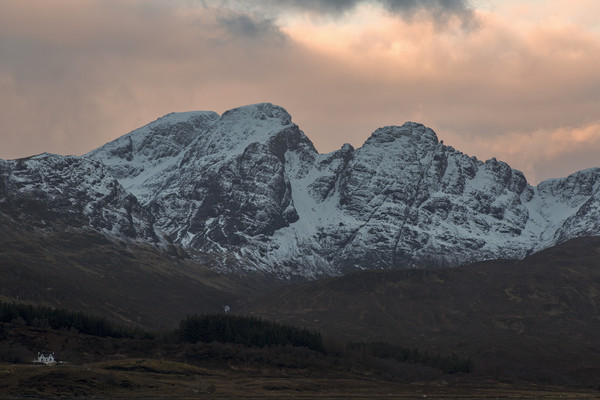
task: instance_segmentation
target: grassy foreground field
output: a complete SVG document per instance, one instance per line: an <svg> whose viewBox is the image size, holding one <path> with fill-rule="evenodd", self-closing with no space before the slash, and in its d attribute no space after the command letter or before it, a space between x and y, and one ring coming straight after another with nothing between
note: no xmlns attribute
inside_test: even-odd
<svg viewBox="0 0 600 400"><path fill-rule="evenodd" d="M431 382L402 383L385 380L368 374L337 371L316 371L246 367L234 365L219 368L196 366L177 362L143 359L124 359L124 360L76 365L44 366L0 364L0 397L4 399L15 398L71 398L80 397L91 398L243 398L312 399L351 398L355 399L396 398L413 399L417 398L440 399L464 398L471 399L559 399L590 399L599 397L598 391L560 387L531 385L521 382L498 382L462 377Z"/></svg>

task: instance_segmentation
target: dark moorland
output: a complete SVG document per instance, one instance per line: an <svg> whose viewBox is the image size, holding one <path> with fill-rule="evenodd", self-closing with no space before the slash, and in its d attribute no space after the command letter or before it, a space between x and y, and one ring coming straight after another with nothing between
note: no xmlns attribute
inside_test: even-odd
<svg viewBox="0 0 600 400"><path fill-rule="evenodd" d="M171 329L187 315L202 313L217 313L225 305L240 297L246 297L257 291L263 291L265 283L271 289L282 285L266 278L255 279L251 276L236 277L217 274L209 269L190 260L180 248L171 245L166 254L148 245L110 241L103 235L93 231L72 231L58 225L56 232L39 231L29 225L16 224L0 214L0 300L14 301L52 306L105 317L124 325L132 325L148 329Z"/></svg>
<svg viewBox="0 0 600 400"><path fill-rule="evenodd" d="M352 344L343 348L323 341L320 333L253 318L218 315L186 318L176 330L159 334L119 327L103 319L60 310L2 303L0 307L0 359L0 398L77 398L84 397L107 398L433 398L574 398L593 398L599 393L593 388L537 383L516 379L494 379L472 373L471 361L452 356L429 355L425 352L386 344ZM59 363L53 366L35 365L31 362L32 350L54 349Z"/></svg>
<svg viewBox="0 0 600 400"><path fill-rule="evenodd" d="M518 261L499 260L446 269L365 271L344 276L284 286L268 277L248 276L236 279L215 273L190 261L176 247L169 256L150 249L104 241L100 235L58 233L41 236L14 226L0 233L3 245L0 252L2 309L0 336L0 397L145 397L371 398L458 397L553 398L563 396L574 398L597 398L600 394L600 308L600 238L592 237L573 240ZM54 351L57 359L69 362L53 367L33 366L30 361L38 351ZM223 315L224 304L231 305L231 315ZM188 317L198 313L213 317ZM312 340L299 340L304 334Z"/></svg>
<svg viewBox="0 0 600 400"><path fill-rule="evenodd" d="M477 372L493 376L511 377L547 382L557 382L599 386L600 380L600 237L587 237L573 240L535 254L520 261L497 260L448 269L367 271L288 287L268 296L239 304L236 311L321 330L347 341L381 341L438 352L451 352L473 359Z"/></svg>

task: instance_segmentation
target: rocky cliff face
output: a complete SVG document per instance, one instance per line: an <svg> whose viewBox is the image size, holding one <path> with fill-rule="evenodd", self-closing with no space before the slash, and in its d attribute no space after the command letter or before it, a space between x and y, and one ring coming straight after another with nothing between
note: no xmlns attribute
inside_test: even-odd
<svg viewBox="0 0 600 400"><path fill-rule="evenodd" d="M417 267L432 263L451 265L492 258L521 258L529 253L578 236L600 234L599 186L600 169L584 170L563 179L552 179L532 188L520 172L495 159L481 162L439 142L433 130L415 123L377 129L358 150L347 144L331 154L320 154L283 108L266 103L229 110L220 116L211 112L172 113L79 158L44 155L0 164L0 211L11 216L24 215L36 225L45 218L28 210L40 208L72 225L151 242L163 235L202 261L222 271L257 270L288 278L296 276L307 278L343 273L358 268ZM29 208L28 201L43 205ZM30 199L17 206L20 199Z"/></svg>

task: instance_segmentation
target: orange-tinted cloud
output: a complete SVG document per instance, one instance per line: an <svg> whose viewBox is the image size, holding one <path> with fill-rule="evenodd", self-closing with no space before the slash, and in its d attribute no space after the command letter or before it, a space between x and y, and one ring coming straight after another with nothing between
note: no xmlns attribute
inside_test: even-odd
<svg viewBox="0 0 600 400"><path fill-rule="evenodd" d="M553 129L540 129L528 132L512 132L496 136L493 141L484 136L477 136L468 141L464 142L460 149L464 152L472 154L478 152L484 159L496 157L523 171L530 182L536 183L546 178L564 176L577 170L600 166L597 160L600 153L600 121L575 127L564 127ZM446 143L451 143L464 140L456 132L448 132ZM564 169L566 164L569 169Z"/></svg>
<svg viewBox="0 0 600 400"><path fill-rule="evenodd" d="M430 7L392 10L387 2L352 1L343 15L316 17L324 2L285 2L290 6L269 11L267 1L251 3L256 6L243 8L238 1L173 2L130 0L70 0L40 1L3 0L0 16L0 158L20 157L44 151L82 154L167 112L197 109L221 111L240 105L268 101L284 106L321 151L332 151L346 142L359 146L376 127L412 120L431 126L446 143L480 158L497 157L526 172L532 181L569 173L580 167L596 165L598 143L594 128L600 125L600 29L584 7L598 7L594 1L500 2L496 10L469 10L461 0L442 17L434 11L442 2L430 2ZM311 3L310 13L297 7ZM396 5L415 3L398 1Z"/></svg>

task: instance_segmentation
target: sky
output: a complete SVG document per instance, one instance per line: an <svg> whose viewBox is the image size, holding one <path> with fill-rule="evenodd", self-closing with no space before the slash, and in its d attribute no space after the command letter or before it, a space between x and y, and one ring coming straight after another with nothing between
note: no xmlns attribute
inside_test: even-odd
<svg viewBox="0 0 600 400"><path fill-rule="evenodd" d="M495 157L524 172L530 184L600 165L600 1L594 0L93 0L0 0L0 158L11 159L45 152L80 155L170 112L201 110L223 111L244 105L267 101L284 107L321 153L332 152L348 142L358 148L376 128L415 120L433 129L444 143L482 160Z"/></svg>

